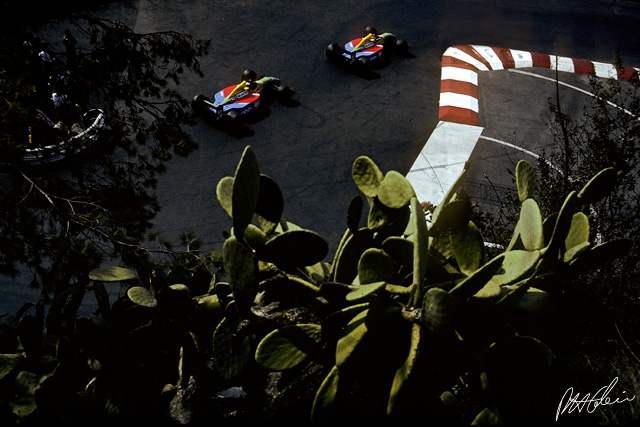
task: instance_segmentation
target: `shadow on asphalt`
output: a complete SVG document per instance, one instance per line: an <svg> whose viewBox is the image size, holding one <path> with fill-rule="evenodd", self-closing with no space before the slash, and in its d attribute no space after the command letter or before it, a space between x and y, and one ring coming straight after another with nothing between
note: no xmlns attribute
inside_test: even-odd
<svg viewBox="0 0 640 427"><path fill-rule="evenodd" d="M357 67L346 63L329 60L336 68L348 74L351 74L367 80L372 80L381 79L380 71L389 66L392 62L405 59L415 59L416 57L412 52L399 52L394 54L397 58L394 59L390 58L379 61L372 65L364 67Z"/></svg>
<svg viewBox="0 0 640 427"><path fill-rule="evenodd" d="M249 127L265 119L271 115L271 107L276 101L270 101L251 114L236 121L226 118L220 120L216 120L212 118L203 118L203 122L211 127L228 135L236 139L240 139L253 136L256 132ZM292 98L286 98L277 101L278 104L289 108L294 108L300 106L300 102Z"/></svg>

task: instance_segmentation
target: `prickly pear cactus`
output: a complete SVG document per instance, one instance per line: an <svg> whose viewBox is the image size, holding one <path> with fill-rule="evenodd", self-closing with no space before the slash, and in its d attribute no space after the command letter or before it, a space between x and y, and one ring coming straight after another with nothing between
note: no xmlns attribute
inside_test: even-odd
<svg viewBox="0 0 640 427"><path fill-rule="evenodd" d="M335 310L320 324L305 323L277 328L260 340L255 353L255 361L268 369L283 370L293 368L309 358L333 362L315 396L311 416L315 421L340 416L339 397L348 395L352 383L378 375L388 391L387 414L406 409L405 397L423 393L435 393L450 402L455 399L450 391L433 389L433 385L454 381L466 372L472 372L484 381L504 377L498 359L512 349L547 366L549 350L535 338L519 337L503 340L498 323L521 311L536 309L551 302L544 286L562 286L558 277L596 267L595 259L607 249L620 253L626 246L626 242L613 242L592 247L588 218L583 211L607 194L616 183L616 171L608 169L595 176L581 191L569 194L560 212L543 219L535 197L537 183L536 170L523 160L516 167L516 184L522 209L511 240L503 253L492 259L486 259L482 234L472 221L472 209L468 200L458 197L457 192L466 175L466 168L428 220L409 182L395 170L383 173L371 158L363 156L353 161L352 178L362 194L354 197L347 208L346 229L331 262L322 269L327 244L316 234L307 230L289 231L284 220L274 229L267 228L260 221L264 235L256 239L249 225L261 204L247 200L264 200L262 188L247 190L241 201L231 203L239 179L246 185L262 186L266 181L255 178L259 173L253 155L247 150L234 178L225 178L218 186L218 197L223 207L233 218L235 241L232 235L226 243L245 248L225 258L225 268L229 268L235 303L246 310L255 296L255 272L259 266L252 259L274 263L292 277L300 274L310 290ZM438 363L459 359L461 346L492 367L486 372L469 361L446 373L438 368ZM471 419L500 421L500 408L493 403ZM241 292L233 272L251 276L251 284ZM476 390L478 401L491 401L491 386ZM245 259L243 268L234 267L236 257ZM263 216L273 222L278 216L271 212ZM317 266L311 281L311 265ZM246 172L253 178L238 178ZM363 215L367 225L361 226Z"/></svg>
<svg viewBox="0 0 640 427"><path fill-rule="evenodd" d="M608 195L619 178L614 168L604 169L579 190L568 194L559 212L543 218L536 200L537 177L534 167L522 160L516 167L516 184L521 210L511 240L502 253L488 260L481 230L472 222L473 210L469 201L457 193L467 174L467 167L429 217L406 178L394 171L382 172L373 160L363 155L353 162L352 177L361 194L354 195L346 209L345 232L330 261L328 243L318 234L285 220L283 195L275 181L260 171L256 154L249 145L243 152L233 176L221 178L215 189L217 200L232 220L222 250L224 280L212 280L207 294L192 296L189 286L179 283L164 286L119 267L102 267L89 275L103 318L108 321L111 307L104 283L124 281L130 286L127 293L130 304L143 313L157 313L178 325L180 319L195 318L207 333L190 334L194 339L193 348L209 348L219 374L224 380L241 379L250 363L275 371L299 369L311 362L322 366L326 375L316 391L310 414L313 421L327 421L373 414L434 416L445 407L456 413L461 401L468 402L475 411L457 422L501 422L505 407L499 396L516 395L531 381L544 376L554 360L545 343L518 330L520 316L543 315L553 307L552 290L561 290L564 278L582 274L626 252L631 242L623 240L594 244L588 216L590 206ZM312 303L318 310L311 319L270 322L261 317L265 305L273 301L287 305ZM375 407L348 403L361 392L365 401L371 388L377 388ZM182 384L184 361L181 348L180 375Z"/></svg>

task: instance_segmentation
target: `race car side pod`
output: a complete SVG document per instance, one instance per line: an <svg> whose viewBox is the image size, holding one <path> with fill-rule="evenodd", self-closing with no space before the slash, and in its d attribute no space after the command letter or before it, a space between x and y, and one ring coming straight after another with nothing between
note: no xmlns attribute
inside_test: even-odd
<svg viewBox="0 0 640 427"><path fill-rule="evenodd" d="M373 34L371 33L368 34L368 35L361 39L357 46L354 47L354 51L357 51L359 47L366 43L369 40L373 38Z"/></svg>
<svg viewBox="0 0 640 427"><path fill-rule="evenodd" d="M248 83L244 80L234 88L225 98L221 104L222 105L228 102L229 99L239 92L241 88L245 88L243 87Z"/></svg>
<svg viewBox="0 0 640 427"><path fill-rule="evenodd" d="M640 68L628 67L617 67L611 64L488 46L472 45L460 45L447 48L443 56L442 63L441 90L439 105L439 122L407 174L407 178L413 186L419 200L439 204L462 171L481 135L483 128L479 126L478 72L535 67L582 74L591 74L603 78L611 78L627 81L638 78Z"/></svg>

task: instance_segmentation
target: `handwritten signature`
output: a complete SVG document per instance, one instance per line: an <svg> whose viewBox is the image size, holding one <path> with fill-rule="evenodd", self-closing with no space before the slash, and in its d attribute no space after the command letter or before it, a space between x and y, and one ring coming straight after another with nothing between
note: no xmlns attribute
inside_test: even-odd
<svg viewBox="0 0 640 427"><path fill-rule="evenodd" d="M626 396L621 400L619 398L611 399L608 395L617 383L619 378L617 376L609 385L601 388L591 397L591 393L587 393L581 400L579 393L573 394L573 387L569 387L563 396L558 406L556 414L556 422L560 414L564 414L565 412L572 413L576 408L579 413L584 409L592 414L598 406L603 405L603 406L635 400L635 396L630 397Z"/></svg>

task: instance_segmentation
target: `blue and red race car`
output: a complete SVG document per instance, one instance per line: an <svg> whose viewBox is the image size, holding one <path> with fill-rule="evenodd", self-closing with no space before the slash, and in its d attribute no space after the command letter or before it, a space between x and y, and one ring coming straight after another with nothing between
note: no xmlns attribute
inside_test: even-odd
<svg viewBox="0 0 640 427"><path fill-rule="evenodd" d="M380 33L372 26L368 26L364 31L363 37L352 40L344 45L344 47L337 43L330 44L326 50L326 54L329 59L339 64L359 68L372 67L376 64L383 64L387 62L393 53L403 55L408 52L409 46L407 42L397 38L394 34L386 32Z"/></svg>
<svg viewBox="0 0 640 427"><path fill-rule="evenodd" d="M283 101L290 99L296 93L292 88L282 85L278 78L265 76L260 77L252 70L245 70L242 75L242 80L239 84L226 87L215 94L212 100L204 95L197 95L193 98L192 105L196 113L217 121L227 119L233 122L241 122L243 118L258 112L261 108L266 108L277 99Z"/></svg>

